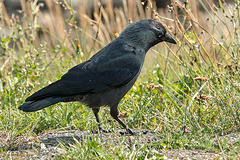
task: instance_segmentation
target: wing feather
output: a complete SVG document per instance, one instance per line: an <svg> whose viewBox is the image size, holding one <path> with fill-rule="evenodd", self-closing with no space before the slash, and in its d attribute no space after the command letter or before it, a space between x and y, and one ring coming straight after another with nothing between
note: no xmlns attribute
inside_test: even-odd
<svg viewBox="0 0 240 160"><path fill-rule="evenodd" d="M125 56L117 57L116 60L112 59L112 60L105 63L99 63L99 61L95 61L91 60L76 66L71 69L64 75L63 75L61 79L43 88L32 95L25 100L27 101L32 101L41 99L49 97L61 97L79 95L83 95L89 93L94 93L99 92L110 89L114 87L121 87L129 82L140 72L141 64L135 56L130 54Z"/></svg>

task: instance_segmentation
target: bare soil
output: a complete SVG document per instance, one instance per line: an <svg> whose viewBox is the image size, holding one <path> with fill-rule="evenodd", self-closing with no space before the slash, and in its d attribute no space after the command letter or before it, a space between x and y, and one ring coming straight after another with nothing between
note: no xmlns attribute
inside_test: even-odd
<svg viewBox="0 0 240 160"><path fill-rule="evenodd" d="M36 137L26 136L18 136L12 139L11 140L10 134L6 133L0 132L0 147L4 149L0 154L0 160L7 157L11 159L15 158L24 159L48 159L57 158L58 155L66 153L65 152L60 145L69 145L73 144L77 141L80 141L87 138L91 141L93 137L94 138L98 137L102 143L113 143L119 144L123 139L128 145L137 144L150 144L153 142L157 142L160 136L147 130L143 131L135 130L139 136L122 135L118 134L110 133L105 133L93 134L89 132L84 132L76 130L69 130L65 131L50 131L46 133L40 135ZM179 149L173 150L161 150L160 152L155 150L157 148L151 147L152 151L164 155L164 159L222 159L222 155L215 153L207 152L199 149L193 150L183 150ZM240 133L234 133L217 138L222 140L223 138L228 140L228 145L230 145L239 141L240 141ZM217 143L218 139L211 139ZM122 131L121 129L118 133Z"/></svg>

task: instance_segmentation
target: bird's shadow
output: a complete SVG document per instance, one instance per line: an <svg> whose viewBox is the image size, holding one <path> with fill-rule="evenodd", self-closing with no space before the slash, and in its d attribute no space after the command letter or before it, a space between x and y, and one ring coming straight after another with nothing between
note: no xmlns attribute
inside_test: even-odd
<svg viewBox="0 0 240 160"><path fill-rule="evenodd" d="M1 145L0 144L0 149L11 151L23 150L36 149L46 149L54 147L64 146L67 147L79 143L83 144L89 141L98 141L103 143L107 141L110 143L118 143L123 141L124 140L139 139L140 136L141 140L142 141L146 141L150 138L157 134L148 130L142 130L134 129L136 130L132 130L137 134L133 135L125 134L120 134L127 130L118 130L107 133L99 132L101 133L95 133L88 131L71 130L59 131L54 130L41 134L36 137L26 136L18 136L16 137L11 141L5 144Z"/></svg>
<svg viewBox="0 0 240 160"><path fill-rule="evenodd" d="M94 133L87 131L64 131L52 133L48 133L48 134L42 136L42 138L40 135L40 141L41 147L50 147L56 146L62 144L66 146L68 146L72 145L76 143L81 143L84 141L92 141L97 139L98 138L102 139L104 142L104 139L115 138L117 137L115 136L122 137L127 136L127 137L131 136L135 136L139 134L141 134L146 135L149 131L147 130L135 131L136 135L122 134L123 132L124 134L124 130L119 130L115 132L106 133L100 132L102 133Z"/></svg>
<svg viewBox="0 0 240 160"><path fill-rule="evenodd" d="M87 131L76 131L71 130L67 131L60 131L48 133L42 134L44 135L38 135L41 148L47 147L47 148L60 145L61 144L68 146L72 145L79 142L83 142L85 140L89 140L89 141L93 140L93 138L95 134L93 134Z"/></svg>
<svg viewBox="0 0 240 160"><path fill-rule="evenodd" d="M48 148L49 147L56 146L60 144L62 144L68 146L75 144L77 142L81 142L83 141L83 137L82 135L78 136L74 135L76 136L62 136L54 137L50 137L41 141L41 145L42 144L46 145L44 146ZM84 139L88 138L86 139L92 140L92 138L91 137L87 137ZM41 146L42 148L42 145Z"/></svg>

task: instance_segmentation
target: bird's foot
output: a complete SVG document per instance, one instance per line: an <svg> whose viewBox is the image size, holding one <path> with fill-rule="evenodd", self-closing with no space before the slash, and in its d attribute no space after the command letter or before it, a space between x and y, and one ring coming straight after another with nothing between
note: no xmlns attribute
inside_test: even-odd
<svg viewBox="0 0 240 160"><path fill-rule="evenodd" d="M104 129L101 127L100 126L98 130L92 130L92 133L97 134L101 132L106 133L110 133L112 131Z"/></svg>
<svg viewBox="0 0 240 160"><path fill-rule="evenodd" d="M126 132L121 131L119 132L121 135L125 135L129 134L132 135L136 135L136 132L134 132L130 129L128 128ZM143 129L142 134L147 134L150 132L148 130L144 130Z"/></svg>
<svg viewBox="0 0 240 160"><path fill-rule="evenodd" d="M122 135L130 135L128 134L132 135L136 135L137 134L130 129L129 128L125 129L128 131L124 132L120 131L119 133Z"/></svg>

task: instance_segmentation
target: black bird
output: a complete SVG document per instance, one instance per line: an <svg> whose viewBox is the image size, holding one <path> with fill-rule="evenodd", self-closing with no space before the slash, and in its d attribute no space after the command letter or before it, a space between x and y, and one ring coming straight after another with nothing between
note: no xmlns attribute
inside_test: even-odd
<svg viewBox="0 0 240 160"><path fill-rule="evenodd" d="M109 44L99 51L88 60L72 68L58 80L36 92L26 99L24 104L19 107L19 109L28 112L36 111L60 102L66 102L79 101L86 105L92 109L98 123L99 130L106 131L101 126L98 113L101 106L109 106L111 116L121 124L131 135L135 133L125 125L118 117L118 105L120 101L131 88L137 79L141 71L147 51L153 46L163 41L176 44L175 40L159 21L151 19L143 19L128 25L121 33L118 38L109 43Z"/></svg>

